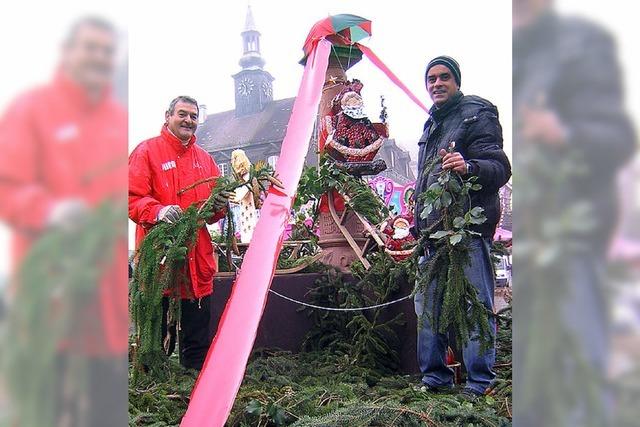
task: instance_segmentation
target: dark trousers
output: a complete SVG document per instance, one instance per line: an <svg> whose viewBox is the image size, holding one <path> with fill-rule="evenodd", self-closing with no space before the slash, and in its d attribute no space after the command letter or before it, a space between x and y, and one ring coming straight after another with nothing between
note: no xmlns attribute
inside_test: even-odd
<svg viewBox="0 0 640 427"><path fill-rule="evenodd" d="M55 423L52 419L51 425L63 425L71 427L81 427L85 426L100 427L126 426L128 417L127 402L127 390L128 382L127 369L128 363L126 355L103 358L97 358L79 355L60 354L57 358L55 387L56 391L53 396L47 396L54 400L55 408Z"/></svg>
<svg viewBox="0 0 640 427"><path fill-rule="evenodd" d="M194 300L181 300L181 314L179 336L179 359L182 366L188 368L200 370L203 364L213 337L210 331L210 320L211 316L210 303L211 295ZM167 319L169 304L169 297L164 297L162 303L163 312L162 319L162 337L163 345L168 355L172 354L175 348L176 342L176 321L167 326Z"/></svg>
<svg viewBox="0 0 640 427"><path fill-rule="evenodd" d="M446 354L448 343L448 336L438 332L434 332L428 319L424 319L423 327L418 330L417 344L418 362L423 375L422 382L433 387L449 386L453 384L454 372L446 364ZM493 312L494 300L494 275L490 255L490 240L485 238L472 238L469 244L471 263L464 268L465 275L475 289L480 300L490 312ZM477 334L477 330L463 349L463 359L467 373L466 388L477 394L482 394L491 384L495 377L493 369L496 355L494 343L485 353L480 352L480 345L478 341L473 339ZM416 315L420 318L424 310L431 311L434 295L432 286L429 290L428 295L417 293L414 300ZM490 317L489 322L492 330L495 335L495 318ZM436 304L434 316L438 316L442 301ZM426 262L428 258L420 258L420 264Z"/></svg>

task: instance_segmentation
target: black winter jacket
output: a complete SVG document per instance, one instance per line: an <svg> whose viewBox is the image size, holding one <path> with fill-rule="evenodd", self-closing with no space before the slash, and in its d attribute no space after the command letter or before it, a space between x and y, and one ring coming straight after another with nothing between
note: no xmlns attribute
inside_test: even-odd
<svg viewBox="0 0 640 427"><path fill-rule="evenodd" d="M637 135L624 106L623 82L615 41L609 33L599 26L579 18L561 17L549 12L528 28L513 33L513 70L514 150L520 152L529 141L519 132L525 118L516 113L524 107L538 107L555 113L568 133L568 137L559 154L579 159L582 171L561 184L558 204L566 206L587 201L591 207L590 218L595 224L590 230L580 232L580 239L587 239L584 244L604 255L608 249L609 242L618 223L618 190L616 181L620 170L635 155ZM528 211L523 214L543 215L554 210L552 206L540 206L533 212ZM526 162L523 156L518 156L520 162ZM513 229L517 233L517 223Z"/></svg>
<svg viewBox="0 0 640 427"><path fill-rule="evenodd" d="M439 219L439 212L434 211L425 219L421 219L420 215L425 205L417 197L433 183L437 181L437 175L441 170L442 163L438 162L430 173L425 170L427 166L438 153L441 148L447 149L451 141L455 141L455 151L459 151L470 166L469 174L478 177L477 183L483 185L481 190L471 192L471 207L483 207L487 218L484 223L475 226L471 229L478 232L484 237L493 237L500 218L500 202L498 190L507 183L511 175L511 168L509 160L503 150L502 128L499 122L497 108L487 100L476 96L466 96L458 91L442 108L431 107L431 116L424 125L424 132L419 141L418 174L416 185L415 232L419 233Z"/></svg>

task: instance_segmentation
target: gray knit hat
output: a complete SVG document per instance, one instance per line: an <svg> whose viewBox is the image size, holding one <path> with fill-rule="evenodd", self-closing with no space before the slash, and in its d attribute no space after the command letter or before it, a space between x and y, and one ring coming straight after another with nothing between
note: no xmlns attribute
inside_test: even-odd
<svg viewBox="0 0 640 427"><path fill-rule="evenodd" d="M458 86L461 86L461 77L460 66L456 60L449 56L442 55L435 58L430 61L427 66L425 73L425 82L429 69L436 65L443 65L449 69L453 74L455 80Z"/></svg>

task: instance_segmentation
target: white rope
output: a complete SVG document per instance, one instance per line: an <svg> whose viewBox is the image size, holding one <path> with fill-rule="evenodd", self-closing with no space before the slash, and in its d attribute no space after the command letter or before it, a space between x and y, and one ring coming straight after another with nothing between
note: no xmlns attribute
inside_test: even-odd
<svg viewBox="0 0 640 427"><path fill-rule="evenodd" d="M311 308L329 311L341 311L345 312L354 311L361 311L365 310L374 309L387 306L403 301L410 298L411 294L401 298L388 302L376 305L357 308L342 308L324 307L306 303L301 301L296 300L281 294L269 288L269 292L270 292L286 300Z"/></svg>

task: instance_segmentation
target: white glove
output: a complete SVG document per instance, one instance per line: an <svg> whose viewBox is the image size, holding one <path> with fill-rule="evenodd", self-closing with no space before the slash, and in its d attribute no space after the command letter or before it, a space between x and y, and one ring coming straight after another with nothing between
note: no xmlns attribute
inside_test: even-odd
<svg viewBox="0 0 640 427"><path fill-rule="evenodd" d="M167 205L160 210L157 217L157 221L163 221L171 224L178 220L182 212L180 206L176 205Z"/></svg>
<svg viewBox="0 0 640 427"><path fill-rule="evenodd" d="M53 207L46 221L48 227L56 227L70 229L77 225L83 217L85 217L89 209L86 203L81 199L72 198L59 201Z"/></svg>

